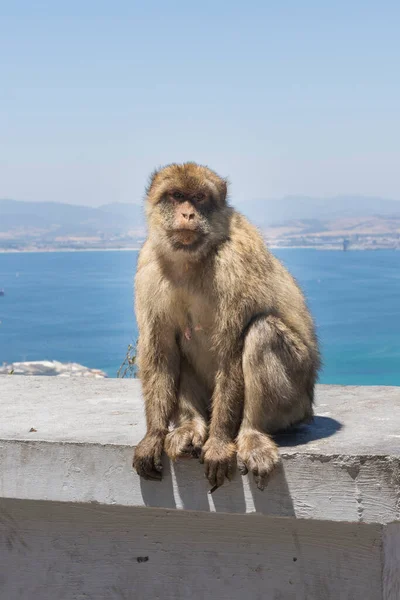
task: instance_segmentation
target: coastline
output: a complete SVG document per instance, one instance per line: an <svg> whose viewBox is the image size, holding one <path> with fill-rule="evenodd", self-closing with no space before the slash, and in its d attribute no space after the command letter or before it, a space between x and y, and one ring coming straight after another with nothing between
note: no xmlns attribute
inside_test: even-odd
<svg viewBox="0 0 400 600"><path fill-rule="evenodd" d="M136 252L141 249L141 245L135 245L137 246L118 248L61 248L51 247L44 249L29 248L25 249L10 249L0 248L0 254L21 254L44 253L70 253L93 252ZM267 247L272 250L283 250L296 249L320 251L333 251L342 252L344 251L342 247L325 245L327 246L318 246L292 245L288 246L269 244L266 242ZM346 252L365 251L377 251L384 250L399 251L399 248L378 247L369 247L365 248L359 247L351 247L346 250Z"/></svg>

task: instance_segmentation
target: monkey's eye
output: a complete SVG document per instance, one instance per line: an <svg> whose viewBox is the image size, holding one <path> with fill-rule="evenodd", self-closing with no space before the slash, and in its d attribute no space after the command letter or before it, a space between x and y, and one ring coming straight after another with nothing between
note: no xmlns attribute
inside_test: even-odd
<svg viewBox="0 0 400 600"><path fill-rule="evenodd" d="M177 191L172 194L172 195L174 199L179 200L183 198L185 196L180 192Z"/></svg>
<svg viewBox="0 0 400 600"><path fill-rule="evenodd" d="M193 197L196 199L196 200L201 202L202 201L205 199L205 194L201 192L200 192L198 193Z"/></svg>

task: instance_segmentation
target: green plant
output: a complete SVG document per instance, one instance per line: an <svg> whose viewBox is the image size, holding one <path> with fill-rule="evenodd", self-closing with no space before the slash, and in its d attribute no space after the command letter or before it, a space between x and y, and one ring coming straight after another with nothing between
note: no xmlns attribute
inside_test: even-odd
<svg viewBox="0 0 400 600"><path fill-rule="evenodd" d="M129 344L126 355L117 373L117 378L136 378L136 359L135 348L133 345Z"/></svg>

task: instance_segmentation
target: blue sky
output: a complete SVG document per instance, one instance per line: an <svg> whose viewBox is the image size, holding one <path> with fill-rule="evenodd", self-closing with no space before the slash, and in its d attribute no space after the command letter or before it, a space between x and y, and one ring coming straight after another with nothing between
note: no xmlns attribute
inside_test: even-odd
<svg viewBox="0 0 400 600"><path fill-rule="evenodd" d="M30 200L50 200L92 205L113 201L140 201L148 174L157 165L174 161L195 160L209 165L232 180L231 195L237 201L255 198L275 198L290 194L329 196L341 193L375 195L400 199L400 44L399 40L400 6L398 2L341 1L217 1L77 1L62 2L0 1L0 197Z"/></svg>

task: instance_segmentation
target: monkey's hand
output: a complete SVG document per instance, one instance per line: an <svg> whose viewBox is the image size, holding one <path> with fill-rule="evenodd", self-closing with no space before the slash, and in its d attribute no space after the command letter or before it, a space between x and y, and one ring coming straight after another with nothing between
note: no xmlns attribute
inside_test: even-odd
<svg viewBox="0 0 400 600"><path fill-rule="evenodd" d="M246 475L249 471L253 473L255 482L258 488L262 491L265 487L271 473L279 462L280 459L278 449L274 441L269 435L256 431L249 431L239 432L237 443L238 449L238 464L239 470L242 475Z"/></svg>
<svg viewBox="0 0 400 600"><path fill-rule="evenodd" d="M155 434L147 434L136 447L133 460L133 466L139 475L145 479L152 480L162 480L162 467L161 458L166 434L160 433Z"/></svg>
<svg viewBox="0 0 400 600"><path fill-rule="evenodd" d="M209 482L212 487L212 491L223 485L225 477L231 480L235 466L236 448L234 443L214 437L210 437L204 445L200 460L205 466L205 474Z"/></svg>

